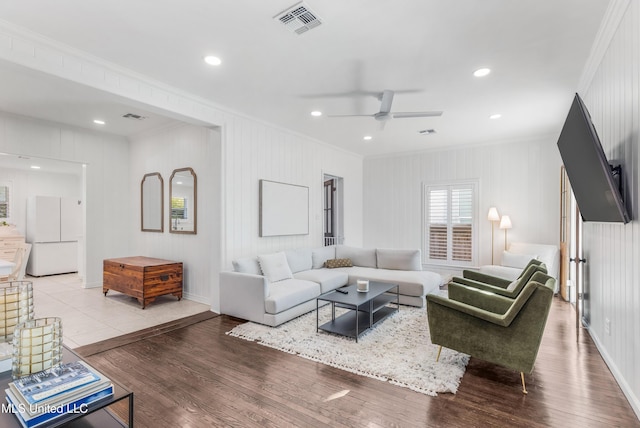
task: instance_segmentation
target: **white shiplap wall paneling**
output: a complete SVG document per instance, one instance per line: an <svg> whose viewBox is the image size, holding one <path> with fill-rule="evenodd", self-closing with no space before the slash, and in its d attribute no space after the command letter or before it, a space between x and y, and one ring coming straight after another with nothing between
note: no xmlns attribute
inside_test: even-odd
<svg viewBox="0 0 640 428"><path fill-rule="evenodd" d="M491 260L491 228L486 216L489 206L496 206L501 214L509 214L515 227L508 231L509 242L519 241L557 244L559 231L558 180L560 160L553 136L525 142L513 142L475 147L438 150L389 158L370 158L365 160L364 173L364 225L365 247L422 248L422 183L440 183L449 181L478 180L480 185L478 211L479 240L478 245L480 264L489 264ZM505 235L496 226L495 245L496 262L500 261Z"/></svg>
<svg viewBox="0 0 640 428"><path fill-rule="evenodd" d="M590 61L592 68L580 91L600 137L605 153L610 161L622 161L627 189L626 196L632 198L628 203L634 220L628 224L584 224L584 240L585 256L588 260L585 285L588 292L585 307L590 333L636 413L640 416L640 371L636 361L640 351L640 335L637 328L640 323L640 273L639 269L640 241L638 224L640 177L639 171L640 99L640 4L636 1L616 1L611 4L618 12L616 21L609 22L609 27L602 34L608 34L610 39L595 41L603 48L600 56ZM611 330L606 331L605 325L608 318Z"/></svg>

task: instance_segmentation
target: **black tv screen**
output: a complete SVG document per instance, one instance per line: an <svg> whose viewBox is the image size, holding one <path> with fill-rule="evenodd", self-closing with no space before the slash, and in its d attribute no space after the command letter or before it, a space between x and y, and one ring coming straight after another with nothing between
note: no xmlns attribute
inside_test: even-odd
<svg viewBox="0 0 640 428"><path fill-rule="evenodd" d="M596 131L589 114L581 98L576 94L557 143L578 207L584 221L589 222L619 222L626 223L631 221L623 199L621 186L622 182L621 166L613 166L609 164Z"/></svg>

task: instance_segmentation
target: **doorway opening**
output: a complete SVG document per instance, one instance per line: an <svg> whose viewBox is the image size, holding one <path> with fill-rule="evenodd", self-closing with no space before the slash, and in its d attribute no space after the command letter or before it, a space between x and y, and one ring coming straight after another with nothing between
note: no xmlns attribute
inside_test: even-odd
<svg viewBox="0 0 640 428"><path fill-rule="evenodd" d="M584 266L586 262L583 256L582 239L582 219L564 167L561 167L561 222L560 226L561 258L560 285L560 292L563 299L569 301L574 307L576 314L576 331L578 335L582 323L588 324L589 320L588 301L585 300Z"/></svg>
<svg viewBox="0 0 640 428"><path fill-rule="evenodd" d="M343 178L327 174L323 174L323 246L344 244L344 216L343 191L344 187Z"/></svg>

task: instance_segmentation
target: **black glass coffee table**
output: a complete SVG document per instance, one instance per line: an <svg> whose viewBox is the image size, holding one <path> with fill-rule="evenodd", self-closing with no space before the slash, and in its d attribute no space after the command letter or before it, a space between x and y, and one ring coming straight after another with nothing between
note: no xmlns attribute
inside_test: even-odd
<svg viewBox="0 0 640 428"><path fill-rule="evenodd" d="M360 335L395 312L399 310L399 288L397 284L369 281L369 292L357 292L357 285L353 284L342 288L347 293L341 293L337 291L332 291L319 296L316 301L317 305L316 311L317 317L317 332L321 330L332 333L354 338L357 342ZM319 317L320 301L330 302L332 315L331 320L319 326ZM336 307L349 309L343 314L336 318Z"/></svg>

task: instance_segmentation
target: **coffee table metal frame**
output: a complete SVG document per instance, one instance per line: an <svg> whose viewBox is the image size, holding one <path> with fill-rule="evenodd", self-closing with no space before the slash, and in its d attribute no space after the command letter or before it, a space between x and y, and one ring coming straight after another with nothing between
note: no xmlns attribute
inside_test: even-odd
<svg viewBox="0 0 640 428"><path fill-rule="evenodd" d="M321 330L353 338L358 342L358 337L364 332L393 313L399 310L399 286L395 284L373 281L369 281L369 292L358 292L356 283L340 289L347 291L347 295L336 291L328 292L319 296L316 300L316 321L317 333ZM319 317L320 301L330 302L332 317L330 322L319 325ZM336 306L350 310L336 318ZM395 307L387 305L395 303ZM395 288L395 292L391 291Z"/></svg>

